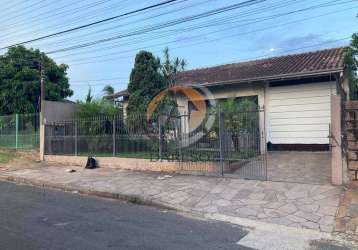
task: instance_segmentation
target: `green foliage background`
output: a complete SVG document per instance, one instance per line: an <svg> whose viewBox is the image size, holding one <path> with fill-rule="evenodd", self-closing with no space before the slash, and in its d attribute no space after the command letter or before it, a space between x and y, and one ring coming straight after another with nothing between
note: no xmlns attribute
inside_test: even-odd
<svg viewBox="0 0 358 250"><path fill-rule="evenodd" d="M351 85L350 98L353 99L358 99L358 83L357 74L358 62L357 58L358 54L358 34L354 33L352 36L351 42L349 46L345 48L345 63L347 66L347 71L348 69Z"/></svg>
<svg viewBox="0 0 358 250"><path fill-rule="evenodd" d="M140 51L136 56L134 66L131 72L130 79L128 86L128 90L130 94L127 112L129 119L132 115L136 116L145 114L148 105L151 100L164 89L175 85L176 74L184 70L186 64L185 60L177 58L171 59L168 48L165 48L163 52L163 59L161 62L160 58L154 56L151 52L145 51ZM175 96L170 95L165 97L157 107L157 111L154 115L154 117L158 115L157 112L162 112L167 113L169 108L171 113L176 113L176 107Z"/></svg>
<svg viewBox="0 0 358 250"><path fill-rule="evenodd" d="M105 99L94 99L96 100L92 100L89 102L79 102L77 106L76 113L76 118L83 119L87 119L95 117L103 117L105 116L112 117L120 114L119 109L112 104L114 103Z"/></svg>
<svg viewBox="0 0 358 250"><path fill-rule="evenodd" d="M241 130L258 128L258 123L259 115L257 101L252 97L240 97L238 98L232 97L225 99L219 100L217 105L213 108L209 108L208 114L218 116L220 111L221 115L222 113L223 125L226 130L232 133L237 133L241 131ZM219 131L219 120L217 117L211 131Z"/></svg>
<svg viewBox="0 0 358 250"><path fill-rule="evenodd" d="M160 60L154 57L152 53L145 51L140 51L136 56L134 66L131 72L130 77L130 81L128 85L128 90L130 94L129 101L127 109L127 114L130 115L144 114L151 99L163 89L165 85L163 76L160 73Z"/></svg>
<svg viewBox="0 0 358 250"><path fill-rule="evenodd" d="M39 111L40 100L40 82L41 56L43 59L44 79L46 100L57 101L62 100L67 97L72 96L73 92L70 88L68 81L67 74L68 66L64 64L57 65L53 60L38 50L28 49L23 46L17 46L9 49L4 55L0 56L0 115L18 113L34 113Z"/></svg>

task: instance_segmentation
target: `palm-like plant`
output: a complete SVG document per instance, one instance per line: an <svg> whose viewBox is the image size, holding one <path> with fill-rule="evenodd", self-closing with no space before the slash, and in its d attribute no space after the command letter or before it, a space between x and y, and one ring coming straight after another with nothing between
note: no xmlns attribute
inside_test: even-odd
<svg viewBox="0 0 358 250"><path fill-rule="evenodd" d="M93 99L91 86L88 90L85 100L86 103L91 103Z"/></svg>
<svg viewBox="0 0 358 250"><path fill-rule="evenodd" d="M114 94L114 89L111 85L107 85L102 89L104 90L102 90L106 97L107 96Z"/></svg>
<svg viewBox="0 0 358 250"><path fill-rule="evenodd" d="M170 59L169 49L170 48L166 47L163 52L163 56L164 60L161 64L161 70L164 77L165 83L167 87L170 87L175 85L175 79L177 74L183 71L184 71L185 67L187 64L185 60L177 57L174 59Z"/></svg>

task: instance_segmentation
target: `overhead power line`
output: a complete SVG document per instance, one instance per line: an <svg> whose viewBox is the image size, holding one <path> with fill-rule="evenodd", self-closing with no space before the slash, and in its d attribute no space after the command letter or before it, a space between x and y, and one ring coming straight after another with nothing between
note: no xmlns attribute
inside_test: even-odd
<svg viewBox="0 0 358 250"><path fill-rule="evenodd" d="M87 9L107 2L112 0L101 0L97 2L84 4L86 5L76 6L76 5L83 2L86 2L86 0L79 0L77 1L72 1L71 6L67 3L64 4L55 9L51 10L45 10L44 12L36 13L32 13L31 17L24 16L20 19L15 19L15 18L11 16L7 19L3 20L4 22L8 20L14 20L15 22L7 24L8 29L9 28L15 28L17 25L22 24L31 24L35 21L40 20L45 20L49 18L53 18L52 19L56 16L61 15L67 12L71 13L69 14L75 13L82 9ZM68 6L69 7L71 8L67 10ZM14 30L17 31L19 30Z"/></svg>
<svg viewBox="0 0 358 250"><path fill-rule="evenodd" d="M112 0L101 1L87 4L76 7L74 6L78 3L81 3L83 0L76 2L72 2L71 9L67 9L68 4L59 8L53 10L53 12L49 11L43 14L41 13L31 18L25 19L21 22L5 26L12 29L12 31L7 33L2 36L0 41L8 40L14 37L21 37L25 36L29 34L33 36L35 35L39 35L41 31L49 29L55 29L59 28L63 29L66 20L73 25L77 23L82 22L87 19L91 19L96 18L99 16L103 16L104 10L112 10L116 11L116 7L117 5L129 0L116 1L116 3L105 7L101 9L96 9L94 8L112 1ZM35 27L39 26L41 28L33 30L27 30L24 32L20 32L24 30L20 27L25 25ZM61 20L60 24L52 24L54 20L58 22L60 20L53 18L57 16L61 16ZM49 20L45 23L49 25L44 27L39 21L44 22L45 20ZM69 15L71 18L67 20L64 18ZM64 9L63 12L59 10ZM83 12L80 10L86 10ZM14 26L14 29L10 27ZM31 25L34 23L36 25Z"/></svg>
<svg viewBox="0 0 358 250"><path fill-rule="evenodd" d="M33 13L35 9L36 10L39 11L37 10L43 9L54 4L54 3L59 1L60 0L48 1L45 0L40 2L45 2L45 4L40 6L37 6L33 5L29 7L36 7L34 8L25 8L20 11L18 11L14 12L18 15L13 16L7 15L2 15L3 19L0 19L1 24L2 23L6 23L9 20L17 20L17 18L27 16L28 13ZM6 25L7 28L10 28L8 27L10 26Z"/></svg>
<svg viewBox="0 0 358 250"><path fill-rule="evenodd" d="M108 78L96 79L91 79L76 81L70 81L73 82L81 83L84 82L92 82L105 81L120 80L127 79L127 77L116 77L112 78Z"/></svg>
<svg viewBox="0 0 358 250"><path fill-rule="evenodd" d="M131 30L126 32L134 31L132 26L133 22L137 23L141 23L148 20L182 11L189 8L196 7L207 3L214 0L204 0L206 1L196 2L193 4L182 6L178 8L170 10L135 20L136 21L130 20L127 22L121 24L103 29L92 31L89 33L83 34L76 36L70 36L70 37L54 41L42 43L34 45L34 47L51 46L55 44L64 44L68 42L73 42L77 40L74 40L80 38L80 42L84 42L89 39L84 39L82 38L94 35L98 36L101 33L113 30L127 26L131 26ZM262 6L248 10L228 16L225 16L208 21L204 21L205 24L211 23L211 26L216 26L224 24L228 24L232 22L232 20L241 19L246 16L251 16L255 14L259 14L272 9L274 10L280 8L287 7L288 5L297 3L298 0L285 0L268 6L263 8ZM101 36L108 35L112 36L114 35L119 35L119 31L108 34L104 34ZM177 31L173 30L173 34L178 34ZM160 33L164 33L161 30ZM163 31L166 33L169 31ZM307 0L300 0L305 1ZM209 27L208 25L205 26Z"/></svg>
<svg viewBox="0 0 358 250"><path fill-rule="evenodd" d="M13 38L14 37L23 37L29 33L33 37L36 33L32 28L39 26L44 27L43 24L49 25L47 27L53 30L54 26L52 23L60 20L55 18L57 16L61 16L61 23L63 28L65 13L67 12L70 16L78 13L82 10L87 10L105 2L104 0L95 3L87 4L82 5L81 3L86 1L84 0L80 0L78 1L72 1L70 6L66 3L63 5L55 9L47 9L42 12L38 13L34 12L32 16L28 15L24 15L23 18L19 18L15 19L10 17L10 20L14 20L14 23L10 23L6 25L8 32L3 34L0 41L5 41ZM26 27L31 27L31 29L26 29ZM70 8L72 9L68 10L69 6ZM73 24L73 22L70 23Z"/></svg>
<svg viewBox="0 0 358 250"><path fill-rule="evenodd" d="M268 28L264 28L251 31L227 36L219 38L213 39L208 40L180 46L172 47L169 49L174 50L181 49L183 48L195 46L210 43L217 42L221 40L229 38L240 35L245 35L263 31L269 29L276 28L278 27L266 27ZM123 56L114 58L110 58L102 60L97 59L93 61L90 61L70 63L71 67L75 66L91 64L96 63L100 63L113 61L117 61L121 59L133 58L132 54L131 56ZM333 43L345 40L349 40L350 36L348 36L341 39L330 41L327 43ZM152 47L164 46L166 44L157 44L153 46ZM283 25L287 25L293 23L295 22L288 22L290 23L286 23ZM163 50L157 50L154 52L159 52ZM143 47L139 49L143 49L148 47ZM95 57L92 58L95 59Z"/></svg>
<svg viewBox="0 0 358 250"><path fill-rule="evenodd" d="M308 17L284 23L277 23L276 25L248 31L231 34L217 38L199 42L197 43L181 46L180 48L212 42L218 41L223 39L235 37L239 35L245 35L265 31L270 29L274 29L283 26L293 24L317 18L342 12L353 9L350 7L348 8L340 9L330 12L319 15L313 16ZM96 56L92 56L85 58L76 59L70 62L76 62L91 59L96 59L97 62L100 62L99 58L108 56L112 57L116 54L121 54L129 52L132 52L151 47L165 46L171 44L179 42L185 42L185 40L179 40L175 39L169 41L157 43L153 45L137 47L137 48L126 50L119 53L96 54ZM251 22L240 24L235 25L235 26L213 31L209 32L200 33L193 36L187 37L190 41L194 39L200 39L209 35L235 29L238 27L244 26L255 23L260 22L274 18L285 16L288 14L292 14L292 12L288 12L284 13L280 13L280 15L266 16L261 19ZM62 58L68 56L87 54L87 51L64 55L55 58ZM143 39L129 43L129 45L136 44L148 40L148 38L143 38ZM190 28L184 28L180 29L174 31L177 33L182 33L186 32ZM168 33L154 37L149 38L152 40L157 38L168 37ZM312 9L310 8L305 8L304 10ZM296 11L300 11L304 9L300 9ZM198 29L203 27L199 26ZM357 6L354 7L357 8Z"/></svg>
<svg viewBox="0 0 358 250"><path fill-rule="evenodd" d="M283 50L279 52L282 52L278 55L275 55L275 57L278 56L283 56L287 54L285 53L288 53L301 50L304 49L308 49L318 47L329 44L345 41L351 39L351 36L348 36L344 37L328 41L315 44L291 49ZM225 63L223 64L239 63L245 61L261 59L262 59L274 56L270 53L268 53L260 56L252 57L245 58L239 61L237 60L233 60ZM214 67L219 65L213 65L209 67Z"/></svg>
<svg viewBox="0 0 358 250"><path fill-rule="evenodd" d="M307 46L304 46L280 51L280 54L274 56L283 56L287 54L285 53L288 53L301 50L306 49L317 47L319 47L323 45L330 44L342 41L345 41L351 38L351 36L347 36L345 37L325 42L323 42ZM250 57L244 58L239 61L238 60L234 60L219 64L215 65L202 66L202 68L219 66L220 65L224 65L228 64L237 63L254 60L267 58L268 57L272 56L271 52L260 56ZM108 81L107 83L85 84L78 84L72 85L70 80L71 87L88 85L95 86L103 86L108 84ZM111 85L118 84L124 84L122 83L115 83Z"/></svg>
<svg viewBox="0 0 358 250"><path fill-rule="evenodd" d="M125 23L122 23L113 27L104 28L104 29L90 31L89 33L77 35L78 36L67 37L63 39L49 42L42 44L43 43L37 44L36 42L36 47L51 45L57 44L61 44L65 43L69 41L73 42L75 38L76 39L79 38L83 40L83 42L87 40L82 38L94 35L99 35L104 32L113 30L114 29L131 25L132 25L134 21L135 23L139 23L152 19L160 17L182 11L186 9L199 6L214 0L205 0L201 2L197 2L189 5L182 6L178 8L169 10L143 18L137 19L135 21L131 20ZM176 2L171 4L171 5L178 4L189 0L182 0L182 2Z"/></svg>
<svg viewBox="0 0 358 250"><path fill-rule="evenodd" d="M255 19L247 19L241 20L243 16L244 17L249 15L251 16L254 14L259 14L264 11L271 9L276 9L284 7L283 3L287 4L288 3L293 4L291 3L297 0L285 1L281 1L279 5L272 5L268 7L264 8L259 8L244 12L238 14L236 13L231 16L227 16L215 19L190 26L183 28L168 30L159 32L157 33L162 35L151 36L150 38L139 38L132 39L128 41L130 43L121 43L120 46L127 45L131 45L151 40L169 36L174 34L183 34L183 32L192 31L196 29L211 28L209 27L220 26L226 24L231 24L239 22L246 22L247 25L252 23L247 23L249 21L257 20L258 18ZM114 45L111 45L106 47L100 48L96 47L96 48L89 49L84 52L78 52L70 54L62 55L55 58L61 58L66 56L79 55L86 54L94 52L98 52L100 50L105 50L118 47L119 43ZM47 44L50 45L60 43L64 43L64 42L73 40L73 38L67 38L67 39L53 42L55 43ZM223 31L228 29L225 28L215 32ZM230 29L238 27L236 26L230 27ZM88 35L86 34L81 37ZM186 6L182 8L189 7ZM144 20L143 18L139 20ZM234 20L238 18L239 20ZM261 20L262 18L258 19Z"/></svg>
<svg viewBox="0 0 358 250"><path fill-rule="evenodd" d="M173 26L191 21L196 20L215 15L243 7L245 7L262 2L267 0L250 0L248 1L242 2L238 4L231 5L205 12L195 15L188 16L170 21L154 26L152 26L122 35L115 36L94 41L77 45L72 46L65 48L60 49L46 52L47 54L51 54L87 47L106 42L136 35L143 34L153 31Z"/></svg>
<svg viewBox="0 0 358 250"><path fill-rule="evenodd" d="M127 12L123 14L118 15L87 24L83 25L73 28L68 29L58 32L47 35L29 40L11 45L0 48L0 50L5 49L19 45L27 44L32 42L41 40L52 37L82 29L92 26L96 25L116 19L133 14L147 10L162 6L179 0L169 0L167 1L156 4L144 7L133 11ZM250 1L254 1L256 0L252 0Z"/></svg>
<svg viewBox="0 0 358 250"><path fill-rule="evenodd" d="M16 14L21 13L21 9L19 12L18 8L19 6L23 7L27 7L22 9L23 10L33 9L32 8L32 7L36 7L36 5L38 5L44 2L46 2L46 0L42 0L32 3L30 1L26 1L26 5L27 3L31 3L31 5L27 6L23 6L18 2L15 3L10 7L6 9L2 9L1 17L6 17L13 13ZM6 10L11 10L8 12L6 12ZM38 6L37 6L37 8L42 8Z"/></svg>
<svg viewBox="0 0 358 250"><path fill-rule="evenodd" d="M90 87L99 86L112 85L110 86L122 85L126 85L129 83L127 82L117 82L107 83L109 82L103 83L87 83L75 84L71 84L71 83L70 81L70 86L73 87L79 87L88 86Z"/></svg>
<svg viewBox="0 0 358 250"><path fill-rule="evenodd" d="M279 27L280 26L287 25L300 22L311 19L323 16L337 13L351 9L352 7L344 9L338 10L320 15L301 19L286 23L277 23L276 25L254 30L251 30L247 32L243 32L227 35L229 36L221 36L218 38L210 39L192 44L187 44L183 46L177 46L170 49L176 49L194 46L195 45L210 43L240 35L245 35ZM75 64L73 64L73 61L69 62L71 66L74 66L88 64L119 60L119 59L130 58L121 56L123 57L110 58L106 60L98 60L100 57L111 56L139 50L140 49L145 49L150 47L154 47L163 46L179 42L187 42L183 39L179 40L175 39L175 40L155 44L133 49L123 51L109 54L101 55L97 55L94 57L83 58L79 59L75 59ZM194 35L196 36L187 37L190 41L194 38L199 38L204 35L210 35L219 32L231 29L239 26L235 26L207 33ZM315 5L307 8L295 10L299 12L303 10L312 9L312 7L324 7L321 5ZM185 28L172 30L181 34L188 30ZM282 13L273 16L269 16L269 18L288 14L292 14L291 10L290 12ZM268 15L261 20L260 19L255 21L262 21L268 18ZM93 61L87 61L83 62L85 60L92 59L92 58L97 60ZM88 51L84 51L86 52L76 53L77 54L84 54ZM131 44L135 44L141 41L135 41ZM153 36L148 39L153 40ZM75 55L71 54L69 55L64 55L66 56ZM333 0L328 3L334 2ZM82 62L76 63L81 60ZM188 27L189 29L194 27ZM352 2L350 1L344 1L347 2ZM204 23L204 28L206 26ZM203 27L201 25L198 27ZM249 23L245 23L245 25Z"/></svg>

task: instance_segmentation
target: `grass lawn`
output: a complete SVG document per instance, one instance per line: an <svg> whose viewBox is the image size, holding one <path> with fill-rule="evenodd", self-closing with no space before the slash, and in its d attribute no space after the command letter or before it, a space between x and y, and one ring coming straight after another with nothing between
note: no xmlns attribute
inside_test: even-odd
<svg viewBox="0 0 358 250"><path fill-rule="evenodd" d="M14 156L16 156L14 152L8 152L0 151L0 164L3 163L7 163L14 158L16 157Z"/></svg>

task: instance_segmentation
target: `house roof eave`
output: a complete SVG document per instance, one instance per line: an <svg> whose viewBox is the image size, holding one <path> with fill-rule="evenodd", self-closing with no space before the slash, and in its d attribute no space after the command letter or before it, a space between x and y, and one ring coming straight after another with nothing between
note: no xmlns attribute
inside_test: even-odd
<svg viewBox="0 0 358 250"><path fill-rule="evenodd" d="M285 74L275 75L268 77L261 77L249 78L237 80L221 81L217 82L205 83L193 83L190 85L195 85L207 87L225 85L239 83L247 83L260 82L264 82L276 80L294 79L297 78L304 77L328 75L338 73L340 73L344 71L344 67L343 67L332 70L328 70L314 71L301 73L289 74ZM186 85L185 82L184 84L180 84L182 85Z"/></svg>

